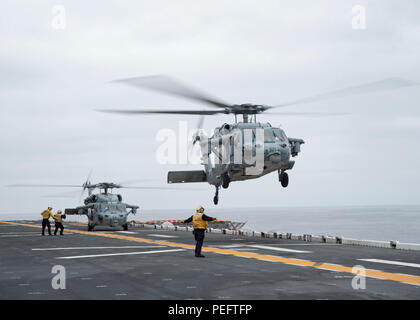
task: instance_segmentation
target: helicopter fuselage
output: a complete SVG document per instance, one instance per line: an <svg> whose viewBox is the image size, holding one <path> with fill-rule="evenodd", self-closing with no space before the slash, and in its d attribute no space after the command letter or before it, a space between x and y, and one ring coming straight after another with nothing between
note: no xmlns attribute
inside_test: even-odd
<svg viewBox="0 0 420 320"><path fill-rule="evenodd" d="M301 139L288 138L282 129L273 127L268 123L245 123L241 122L232 124L225 124L215 129L212 137L205 141L205 137L200 137L203 157L202 160L206 170L207 180L209 183L217 187L223 184L225 177L231 181L241 181L251 179L255 179L277 170L283 172L293 168L295 161L289 160L300 152L300 145L305 142Z"/></svg>
<svg viewBox="0 0 420 320"><path fill-rule="evenodd" d="M214 130L214 134L210 138L200 131L197 136L201 150L203 170L183 171L168 171L168 183L179 183L206 182L216 187L216 193L213 200L214 204L218 204L218 195L220 186L226 189L232 181L241 181L258 178L274 171L278 171L278 178L283 187L287 187L289 179L286 170L292 169L295 163L291 158L297 156L300 151L300 145L306 143L301 139L289 138L281 128L272 127L269 123L259 123L255 122L237 122L233 124L224 124Z"/></svg>
<svg viewBox="0 0 420 320"><path fill-rule="evenodd" d="M214 204L218 203L220 185L226 190L232 181L239 181L256 179L274 171L278 171L278 178L284 188L289 185L289 177L286 171L292 169L295 163L291 158L297 156L300 151L300 146L305 143L302 139L288 138L282 129L273 127L268 123L259 123L255 122L237 122L233 124L224 124L214 130L214 134L209 138L203 132L198 132L197 139L200 143L201 153L201 162L205 170L173 171L168 171L168 183L179 183L206 182L216 187L216 193L213 200Z"/></svg>
<svg viewBox="0 0 420 320"><path fill-rule="evenodd" d="M66 212L82 215L86 215L88 218L88 230L92 231L94 227L98 226L117 227L123 227L125 231L127 228L127 218L130 213L135 214L138 206L134 206L123 203L121 195L109 193L100 193L98 194L92 194L84 200L85 206L78 207L74 209L66 209Z"/></svg>

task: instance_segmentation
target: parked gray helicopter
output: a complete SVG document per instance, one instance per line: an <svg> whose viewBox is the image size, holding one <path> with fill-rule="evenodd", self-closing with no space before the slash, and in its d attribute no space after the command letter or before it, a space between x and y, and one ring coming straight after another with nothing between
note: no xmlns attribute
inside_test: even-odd
<svg viewBox="0 0 420 320"><path fill-rule="evenodd" d="M79 203L87 189L88 197L84 199L84 205L65 209L65 215L86 215L88 218L88 231L92 231L97 226L118 227L122 227L124 231L128 230L128 223L127 218L129 214L136 214L137 210L139 206L129 204L122 202L122 195L112 193L112 189L118 189L122 188L131 189L162 189L167 190L170 188L164 187L154 187L122 186L124 185L108 182L104 182L92 184L88 179L81 185L50 185L28 184L18 184L8 186L10 187L69 187L82 188ZM93 193L94 189L99 189L99 193ZM63 195L58 195L58 197L65 196Z"/></svg>
<svg viewBox="0 0 420 320"><path fill-rule="evenodd" d="M216 109L210 110L135 110L102 109L97 111L130 115L146 114L200 115L197 130L192 141L192 145L199 141L201 150L203 170L185 171L168 171L168 183L181 183L206 182L215 186L216 190L213 201L216 206L219 199L219 190L220 186L226 189L232 181L240 181L258 178L274 171L278 171L278 177L283 187L288 187L289 179L286 170L291 170L295 163L291 158L299 154L301 145L305 143L303 139L287 137L283 130L268 123L257 122L256 115L274 109L346 96L383 90L387 90L416 85L415 82L397 78L391 78L358 86L351 87L275 106L246 103L247 104L232 104L216 99L166 76L151 76L147 77L139 77L117 80L115 82L153 90L185 98L207 104ZM207 137L201 130L205 115L215 115L217 114L233 114L235 118L235 123L231 124L226 123L215 129L212 137ZM342 113L285 112L275 114L282 115L303 116L342 115ZM252 155L260 152L264 161L259 171L249 170L257 166L257 160L253 161ZM242 115L243 122L237 122L237 115ZM258 139L258 132L263 132L259 136L263 138Z"/></svg>
<svg viewBox="0 0 420 320"><path fill-rule="evenodd" d="M126 204L122 202L122 196L119 194L113 194L111 189L125 188L118 184L106 182L91 184L88 180L83 186L83 190L88 190L88 196L84 201L85 206L79 206L75 208L65 208L65 215L86 215L88 218L88 231L93 231L94 227L96 226L123 227L123 230L128 231L128 225L127 218L130 213L135 214L139 206ZM99 193L93 194L94 189L99 189Z"/></svg>

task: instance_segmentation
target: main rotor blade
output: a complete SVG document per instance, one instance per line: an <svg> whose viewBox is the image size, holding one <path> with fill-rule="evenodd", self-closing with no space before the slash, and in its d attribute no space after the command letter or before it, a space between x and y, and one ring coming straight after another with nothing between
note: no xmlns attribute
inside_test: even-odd
<svg viewBox="0 0 420 320"><path fill-rule="evenodd" d="M132 187L120 186L121 188L130 189L149 190L157 190L176 191L203 191L204 189L195 188L181 187L176 188L172 187L158 187L138 186Z"/></svg>
<svg viewBox="0 0 420 320"><path fill-rule="evenodd" d="M204 120L205 117L203 116L200 117L196 130L197 128L197 131L201 130L203 126Z"/></svg>
<svg viewBox="0 0 420 320"><path fill-rule="evenodd" d="M186 98L197 101L203 102L216 107L223 108L231 105L217 99L213 98L203 93L196 89L191 88L191 87L181 83L178 81L166 76L160 75L155 75L153 76L141 77L137 77L117 80L111 81L114 82L121 83L129 85L136 87L140 87L169 94Z"/></svg>
<svg viewBox="0 0 420 320"><path fill-rule="evenodd" d="M135 189L152 190L178 190L170 187L149 187L145 186L141 187L133 186L120 186L121 188L130 189Z"/></svg>
<svg viewBox="0 0 420 320"><path fill-rule="evenodd" d="M275 106L273 107L283 107L314 102L321 101L353 95L366 93L378 91L383 91L401 88L416 85L419 83L399 78L389 78L384 80L373 82L357 86L348 87L343 89L310 97Z"/></svg>
<svg viewBox="0 0 420 320"><path fill-rule="evenodd" d="M76 187L81 188L84 186L82 185L59 185L35 184L14 184L12 185L7 185L7 187Z"/></svg>
<svg viewBox="0 0 420 320"><path fill-rule="evenodd" d="M74 199L79 193L79 191L72 191L68 192L55 194L52 194L43 196L41 197L56 198L72 198Z"/></svg>
<svg viewBox="0 0 420 320"><path fill-rule="evenodd" d="M83 188L79 195L78 203L81 203L84 193L86 188L84 186Z"/></svg>
<svg viewBox="0 0 420 320"><path fill-rule="evenodd" d="M96 111L108 113L127 114L171 114L192 115L213 115L223 113L227 113L223 110L127 110L107 109L100 109Z"/></svg>
<svg viewBox="0 0 420 320"><path fill-rule="evenodd" d="M313 117L332 116L342 116L351 115L351 113L333 112L274 112L268 112L264 114L287 116L294 116Z"/></svg>
<svg viewBox="0 0 420 320"><path fill-rule="evenodd" d="M176 188L178 189L167 187L123 187L121 188L128 189L145 190L158 190L175 191L202 191L203 189L199 190L201 189L183 188Z"/></svg>

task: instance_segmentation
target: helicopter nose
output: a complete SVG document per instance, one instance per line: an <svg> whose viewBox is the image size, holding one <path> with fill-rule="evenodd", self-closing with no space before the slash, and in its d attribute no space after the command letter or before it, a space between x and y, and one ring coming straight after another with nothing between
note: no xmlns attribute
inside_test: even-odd
<svg viewBox="0 0 420 320"><path fill-rule="evenodd" d="M273 162L274 163L280 163L281 161L281 155L277 153L275 154L273 154L269 156L269 161Z"/></svg>
<svg viewBox="0 0 420 320"><path fill-rule="evenodd" d="M286 161L288 161L290 156L290 152L286 144L279 144L275 149L271 150L270 155L269 153L268 160L270 161L277 164Z"/></svg>
<svg viewBox="0 0 420 320"><path fill-rule="evenodd" d="M124 218L125 218L123 213L118 211L113 211L109 210L104 213L103 217L100 215L99 217L101 221L103 218L103 222L108 224L112 226L117 225L121 225L119 224L124 223Z"/></svg>

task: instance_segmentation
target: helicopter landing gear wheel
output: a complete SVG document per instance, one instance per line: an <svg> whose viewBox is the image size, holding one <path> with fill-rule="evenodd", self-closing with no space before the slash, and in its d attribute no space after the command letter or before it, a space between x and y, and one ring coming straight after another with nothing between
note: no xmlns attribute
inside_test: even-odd
<svg viewBox="0 0 420 320"><path fill-rule="evenodd" d="M227 189L229 186L231 180L229 176L226 174L225 173L222 177L222 187L225 189Z"/></svg>
<svg viewBox="0 0 420 320"><path fill-rule="evenodd" d="M279 180L281 183L282 187L286 188L288 186L289 180L288 174L286 172L283 172L279 173Z"/></svg>
<svg viewBox="0 0 420 320"><path fill-rule="evenodd" d="M94 227L93 225L88 224L88 231L93 231Z"/></svg>
<svg viewBox="0 0 420 320"><path fill-rule="evenodd" d="M217 205L218 203L219 198L218 195L219 191L219 187L216 187L216 191L215 195L213 199L214 204Z"/></svg>
<svg viewBox="0 0 420 320"><path fill-rule="evenodd" d="M128 229L128 224L123 224L125 225L122 225L124 231L127 231Z"/></svg>

